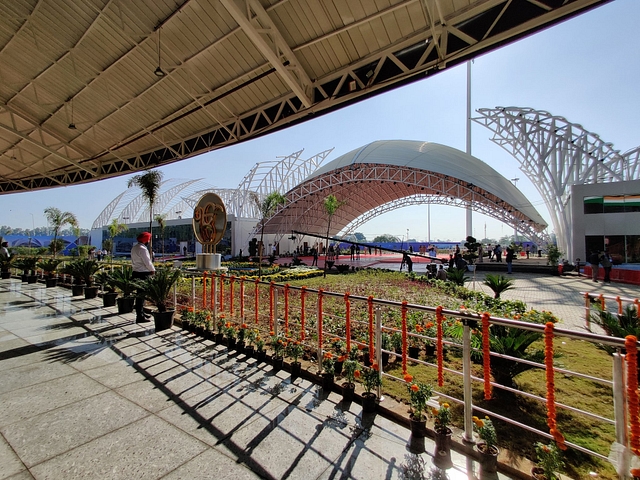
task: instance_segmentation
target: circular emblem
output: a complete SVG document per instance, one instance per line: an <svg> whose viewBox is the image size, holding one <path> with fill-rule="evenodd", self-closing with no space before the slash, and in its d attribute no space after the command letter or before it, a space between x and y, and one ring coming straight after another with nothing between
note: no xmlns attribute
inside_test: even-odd
<svg viewBox="0 0 640 480"><path fill-rule="evenodd" d="M227 223L226 209L222 200L216 193L207 193L200 198L194 210L193 221L193 230L197 240L204 245L217 245L221 240L226 229Z"/></svg>

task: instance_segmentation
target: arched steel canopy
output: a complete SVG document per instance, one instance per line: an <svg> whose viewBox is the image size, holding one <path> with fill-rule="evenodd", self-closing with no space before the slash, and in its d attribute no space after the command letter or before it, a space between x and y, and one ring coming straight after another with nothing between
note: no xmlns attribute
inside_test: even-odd
<svg viewBox="0 0 640 480"><path fill-rule="evenodd" d="M342 156L320 168L306 180L286 194L287 202L265 224L265 233L282 234L295 230L316 234L325 234L328 220L322 200L331 193L344 203L332 218L330 234L349 233L359 225L370 219L369 211L381 213L413 203L440 203L465 207L470 204L472 209L517 227L519 232L530 238L540 238L540 234L548 225L520 191L507 179L482 161L461 151L436 143L401 140L373 142Z"/></svg>
<svg viewBox="0 0 640 480"><path fill-rule="evenodd" d="M0 193L40 189L98 180L169 163L271 132L431 74L604 3L609 0L351 0L347 2L332 0L24 0L0 2Z"/></svg>

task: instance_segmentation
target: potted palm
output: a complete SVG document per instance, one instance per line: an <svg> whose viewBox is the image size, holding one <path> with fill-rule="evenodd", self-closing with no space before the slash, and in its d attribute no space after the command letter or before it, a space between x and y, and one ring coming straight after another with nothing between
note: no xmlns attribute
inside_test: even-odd
<svg viewBox="0 0 640 480"><path fill-rule="evenodd" d="M2 279L7 279L11 278L11 273L10 268L11 268L15 258L11 256L9 257L0 256L0 274Z"/></svg>
<svg viewBox="0 0 640 480"><path fill-rule="evenodd" d="M101 286L104 292L102 296L103 302L103 307L111 307L116 305L116 301L118 294L116 291L116 287L113 281L112 276L112 272L102 271L96 274L95 277L96 282Z"/></svg>
<svg viewBox="0 0 640 480"><path fill-rule="evenodd" d="M37 277L35 272L37 265L39 261L39 257L35 256L29 256L21 258L20 268L24 269L23 270L23 282L26 278L27 283L32 284L37 282Z"/></svg>
<svg viewBox="0 0 640 480"><path fill-rule="evenodd" d="M135 297L133 294L137 288L137 283L133 277L132 268L130 267L123 267L125 268L112 270L110 275L112 285L121 292L122 296L116 299L119 314L129 313L133 311L135 303Z"/></svg>
<svg viewBox="0 0 640 480"><path fill-rule="evenodd" d="M45 272L45 280L47 288L56 287L57 285L57 277L55 274L59 265L63 261L55 258L50 258L39 261L37 266Z"/></svg>
<svg viewBox="0 0 640 480"><path fill-rule="evenodd" d="M82 259L77 260L77 273L84 285L84 291L85 299L97 298L98 287L94 285L94 277L103 267L96 260Z"/></svg>
<svg viewBox="0 0 640 480"><path fill-rule="evenodd" d="M159 269L152 275L139 282L141 293L145 299L154 304L156 311L151 313L154 317L155 327L155 331L157 332L171 328L173 321L175 310L169 308L169 299L175 285L182 276L181 270L168 267Z"/></svg>

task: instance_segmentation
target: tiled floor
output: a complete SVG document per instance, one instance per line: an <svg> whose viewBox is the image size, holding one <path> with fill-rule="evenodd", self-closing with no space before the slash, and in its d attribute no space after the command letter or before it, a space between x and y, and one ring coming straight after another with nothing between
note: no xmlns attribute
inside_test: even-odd
<svg viewBox="0 0 640 480"><path fill-rule="evenodd" d="M364 415L357 404L344 405L337 393L325 394L321 388L301 378L293 381L286 371L274 372L269 364L260 363L175 328L156 335L151 327L132 324L133 314L118 316L115 308L101 308L101 300L82 300L63 289L23 284L16 280L1 280L0 289L0 479L222 479L349 479L439 479L510 478L503 475L473 473L479 470L477 463L461 454L434 458L434 443L428 438L409 446L410 431L378 415Z"/></svg>

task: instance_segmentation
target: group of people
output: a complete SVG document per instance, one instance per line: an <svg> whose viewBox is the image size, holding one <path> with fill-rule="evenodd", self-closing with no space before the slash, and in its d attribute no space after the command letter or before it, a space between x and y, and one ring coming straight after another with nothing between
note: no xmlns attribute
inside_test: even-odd
<svg viewBox="0 0 640 480"><path fill-rule="evenodd" d="M592 278L593 282L598 282L599 270L600 266L602 266L604 270L604 277L603 282L610 283L610 274L612 266L612 260L607 249L599 252L596 250L592 250L589 256L589 263L591 264L592 272Z"/></svg>

